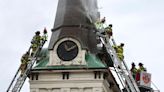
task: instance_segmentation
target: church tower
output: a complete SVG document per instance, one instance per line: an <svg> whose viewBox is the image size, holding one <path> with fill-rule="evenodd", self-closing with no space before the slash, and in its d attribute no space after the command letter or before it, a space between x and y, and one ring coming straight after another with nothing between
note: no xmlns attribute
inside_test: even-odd
<svg viewBox="0 0 164 92"><path fill-rule="evenodd" d="M102 59L98 57L99 51L97 47L96 35L94 27L94 22L99 18L99 14L97 6L97 0L59 0L57 10L55 22L52 31L52 35L50 40L49 47L45 49L43 49L39 55L39 59L35 67L31 70L30 79L30 92L120 92L119 86L111 73L108 68L111 60L109 58L108 63L102 60Z"/></svg>

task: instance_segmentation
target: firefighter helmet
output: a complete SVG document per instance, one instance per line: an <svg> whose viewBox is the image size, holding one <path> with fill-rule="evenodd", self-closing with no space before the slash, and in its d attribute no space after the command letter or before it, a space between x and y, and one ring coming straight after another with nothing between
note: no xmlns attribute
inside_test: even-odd
<svg viewBox="0 0 164 92"><path fill-rule="evenodd" d="M40 34L40 31L36 31L35 34L38 35Z"/></svg>
<svg viewBox="0 0 164 92"><path fill-rule="evenodd" d="M43 33L46 34L47 32L47 31L45 27Z"/></svg>
<svg viewBox="0 0 164 92"><path fill-rule="evenodd" d="M123 47L124 45L124 43L121 43L120 46Z"/></svg>
<svg viewBox="0 0 164 92"><path fill-rule="evenodd" d="M137 65L142 66L143 66L143 63L140 63Z"/></svg>
<svg viewBox="0 0 164 92"><path fill-rule="evenodd" d="M107 25L110 27L112 27L112 24Z"/></svg>
<svg viewBox="0 0 164 92"><path fill-rule="evenodd" d="M135 66L135 63L133 61L131 65L134 66Z"/></svg>

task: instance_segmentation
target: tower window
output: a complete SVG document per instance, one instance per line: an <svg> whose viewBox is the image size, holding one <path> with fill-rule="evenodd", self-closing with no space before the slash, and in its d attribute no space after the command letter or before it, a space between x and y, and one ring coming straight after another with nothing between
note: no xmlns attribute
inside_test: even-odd
<svg viewBox="0 0 164 92"><path fill-rule="evenodd" d="M63 72L62 74L63 80L66 79L68 80L69 78L69 72Z"/></svg>
<svg viewBox="0 0 164 92"><path fill-rule="evenodd" d="M36 74L32 74L31 76L31 80L38 80L39 78L39 74L38 73Z"/></svg>
<svg viewBox="0 0 164 92"><path fill-rule="evenodd" d="M38 80L39 75L37 73L36 76L36 80Z"/></svg>
<svg viewBox="0 0 164 92"><path fill-rule="evenodd" d="M97 77L97 72L95 70L94 75L95 80Z"/></svg>
<svg viewBox="0 0 164 92"><path fill-rule="evenodd" d="M34 74L31 75L31 80L34 80Z"/></svg>
<svg viewBox="0 0 164 92"><path fill-rule="evenodd" d="M99 71L95 71L94 74L94 78L97 79L97 78L101 79L101 72Z"/></svg>
<svg viewBox="0 0 164 92"><path fill-rule="evenodd" d="M103 74L103 78L104 80L107 76L108 78L108 74L106 73Z"/></svg>

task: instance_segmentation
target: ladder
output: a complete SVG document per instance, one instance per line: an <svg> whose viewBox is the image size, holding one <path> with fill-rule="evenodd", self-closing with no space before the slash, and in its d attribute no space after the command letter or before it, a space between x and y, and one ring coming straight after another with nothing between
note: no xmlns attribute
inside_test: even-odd
<svg viewBox="0 0 164 92"><path fill-rule="evenodd" d="M118 65L120 69L118 69L117 75L119 74L121 77L125 79L124 82L125 84L126 82L125 87L127 92L140 92L140 91L136 83L129 70L124 60L122 61L120 61L120 60L117 55L115 51L109 42L110 41L108 36L106 35L102 35L101 33L97 33L97 34L100 38L101 43L105 46L107 52L110 56L112 59L115 66L118 67ZM111 38L112 40L113 45L117 46L116 43L113 38ZM117 62L122 62L124 64L122 64Z"/></svg>
<svg viewBox="0 0 164 92"><path fill-rule="evenodd" d="M37 56L41 50L43 46L46 41L42 41L40 45L39 47L38 45L38 47L34 53L30 58L31 58L23 75L21 77L19 73L20 73L20 66L18 69L15 75L14 76L14 77L11 82L6 92L20 92L21 89L23 85L31 70L33 65L34 65L37 60ZM29 51L31 47L32 46L30 46Z"/></svg>

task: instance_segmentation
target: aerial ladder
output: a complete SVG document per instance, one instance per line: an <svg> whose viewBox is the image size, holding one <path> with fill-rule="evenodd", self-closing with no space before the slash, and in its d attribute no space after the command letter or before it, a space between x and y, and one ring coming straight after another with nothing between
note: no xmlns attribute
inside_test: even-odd
<svg viewBox="0 0 164 92"><path fill-rule="evenodd" d="M97 34L99 37L102 44L104 45L107 52L111 58L115 66L118 67L119 65L119 70L117 67L117 72L116 70L117 75L119 78L119 80L121 76L122 80L119 81L123 81L125 85L126 91L129 92L140 92L139 88L138 88L137 84L131 74L131 73L128 68L124 60L122 61L120 61L120 60L117 55L114 49L111 45L109 38L107 35L102 35L101 33L97 33ZM113 38L111 38L112 42L113 45L116 46L117 46L116 43ZM122 65L121 63L122 62Z"/></svg>
<svg viewBox="0 0 164 92"><path fill-rule="evenodd" d="M31 70L33 66L38 59L37 57L41 50L43 46L46 41L47 40L43 40L34 53L30 58L30 60L25 71L21 77L20 74L20 66L18 69L15 75L14 76L14 77L11 82L6 92L20 92L21 89L26 79L30 73ZM30 45L29 51L30 51L31 47Z"/></svg>

